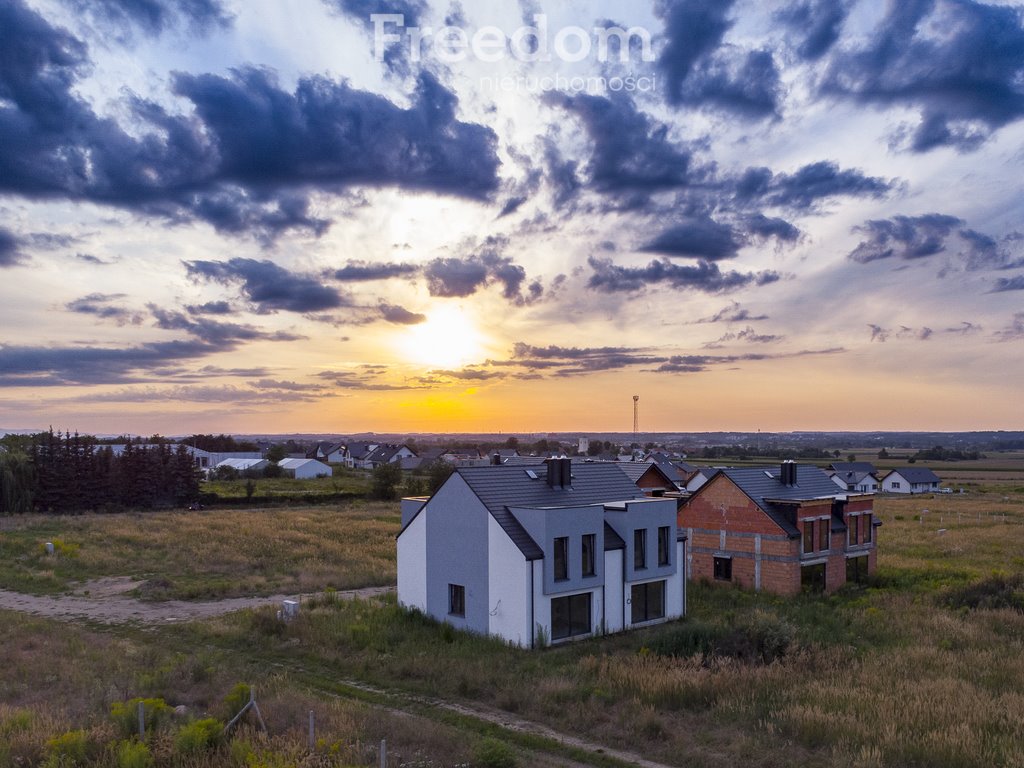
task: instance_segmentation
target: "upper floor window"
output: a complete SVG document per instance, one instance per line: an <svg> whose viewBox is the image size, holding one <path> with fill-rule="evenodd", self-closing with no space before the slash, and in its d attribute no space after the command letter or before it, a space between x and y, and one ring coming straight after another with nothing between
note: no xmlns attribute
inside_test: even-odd
<svg viewBox="0 0 1024 768"><path fill-rule="evenodd" d="M658 566L668 566L670 562L671 530L671 526L663 526L658 528Z"/></svg>
<svg viewBox="0 0 1024 768"><path fill-rule="evenodd" d="M862 515L863 526L862 541L866 544L871 542L872 538L872 517L870 514Z"/></svg>
<svg viewBox="0 0 1024 768"><path fill-rule="evenodd" d="M814 550L815 539L814 538L814 520L803 520L803 553L812 553Z"/></svg>
<svg viewBox="0 0 1024 768"><path fill-rule="evenodd" d="M596 575L596 559L595 555L596 547L596 534L587 534L582 537L582 571L584 577Z"/></svg>
<svg viewBox="0 0 1024 768"><path fill-rule="evenodd" d="M830 547L829 537L830 533L830 519L824 519L818 521L819 539L819 550L823 551L827 551Z"/></svg>
<svg viewBox="0 0 1024 768"><path fill-rule="evenodd" d="M555 581L568 580L568 537L559 537L554 539L554 577Z"/></svg>
<svg viewBox="0 0 1024 768"><path fill-rule="evenodd" d="M860 516L851 516L848 521L849 543L851 545L855 545L859 543L858 530Z"/></svg>
<svg viewBox="0 0 1024 768"><path fill-rule="evenodd" d="M637 570L645 569L647 566L646 549L646 529L636 529L634 532L634 569Z"/></svg>

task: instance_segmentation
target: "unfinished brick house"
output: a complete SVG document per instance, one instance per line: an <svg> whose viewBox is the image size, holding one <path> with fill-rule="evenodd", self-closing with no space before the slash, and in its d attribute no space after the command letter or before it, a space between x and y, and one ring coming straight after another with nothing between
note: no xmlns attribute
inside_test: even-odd
<svg viewBox="0 0 1024 768"><path fill-rule="evenodd" d="M687 578L736 583L745 587L787 595L799 593L803 588L833 592L848 581L859 581L875 571L878 519L873 516L873 495L840 492L825 472L814 466L784 462L779 469L748 468L719 470L679 508L678 525L690 543L687 561Z"/></svg>

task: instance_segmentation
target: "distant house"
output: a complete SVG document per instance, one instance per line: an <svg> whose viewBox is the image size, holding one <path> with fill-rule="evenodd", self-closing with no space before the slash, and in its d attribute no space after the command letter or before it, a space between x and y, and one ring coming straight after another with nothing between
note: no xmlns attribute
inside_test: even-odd
<svg viewBox="0 0 1024 768"><path fill-rule="evenodd" d="M777 469L747 468L721 468L680 507L678 522L689 541L688 577L728 582L785 595L796 594L804 587L832 592L850 580L860 580L875 571L877 528L881 523L873 514L873 496L842 493L823 470L813 466L785 462Z"/></svg>
<svg viewBox="0 0 1024 768"><path fill-rule="evenodd" d="M564 457L536 467L507 465L458 468L431 498L404 499L402 503L402 530L398 537L398 602L461 629L498 636L515 645L530 647L657 623L685 614L684 543L676 528L674 499L645 498L618 466L608 463L573 463Z"/></svg>
<svg viewBox="0 0 1024 768"><path fill-rule="evenodd" d="M305 459L287 458L280 461L277 465L282 469L286 475L299 479L310 479L320 477L331 477L333 473L332 467L314 459Z"/></svg>
<svg viewBox="0 0 1024 768"><path fill-rule="evenodd" d="M368 457L379 447L379 443L357 442L350 442L347 446L348 455L352 463L352 466L358 468L371 468L367 461Z"/></svg>
<svg viewBox="0 0 1024 768"><path fill-rule="evenodd" d="M663 466L653 461L646 462L622 463L617 465L636 485L646 496L662 496L667 492L675 492L679 490L675 481L666 471Z"/></svg>
<svg viewBox="0 0 1024 768"><path fill-rule="evenodd" d="M882 481L882 490L889 493L908 494L927 493L939 491L940 479L931 469L920 467L902 467L892 470Z"/></svg>
<svg viewBox="0 0 1024 768"><path fill-rule="evenodd" d="M850 472L872 474L877 476L878 473L876 467L870 462L834 462L830 464L830 470L834 472L842 472L840 473Z"/></svg>
<svg viewBox="0 0 1024 768"><path fill-rule="evenodd" d="M829 474L836 486L843 491L855 493L875 493L879 490L880 482L876 474L871 472L848 470L846 471L834 471Z"/></svg>
<svg viewBox="0 0 1024 768"><path fill-rule="evenodd" d="M383 464L397 463L400 464L403 460L417 458L416 454L405 445L380 445L363 458L363 465L367 468L374 468Z"/></svg>
<svg viewBox="0 0 1024 768"><path fill-rule="evenodd" d="M320 442L305 454L305 458L314 459L327 463L334 464L350 464L350 459L347 447L344 443L330 442Z"/></svg>
<svg viewBox="0 0 1024 768"><path fill-rule="evenodd" d="M715 474L720 470L718 468L708 467L694 467L692 472L687 475L684 487L687 492L694 493L701 487Z"/></svg>

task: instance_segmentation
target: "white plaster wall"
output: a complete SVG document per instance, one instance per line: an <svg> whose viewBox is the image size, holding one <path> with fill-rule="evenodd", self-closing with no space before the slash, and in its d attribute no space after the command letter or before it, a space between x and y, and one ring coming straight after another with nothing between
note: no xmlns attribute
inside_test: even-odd
<svg viewBox="0 0 1024 768"><path fill-rule="evenodd" d="M397 541L397 558L398 600L401 605L427 612L426 544L426 514L420 514L401 534Z"/></svg>
<svg viewBox="0 0 1024 768"><path fill-rule="evenodd" d="M605 612L605 628L609 633L621 631L623 628L624 583L623 578L623 550L611 550L604 553L605 561L605 595L603 608Z"/></svg>
<svg viewBox="0 0 1024 768"><path fill-rule="evenodd" d="M666 619L678 618L685 615L685 591L686 585L685 570L682 566L685 552L685 542L677 541L675 562L680 564L675 574L667 579L666 590Z"/></svg>
<svg viewBox="0 0 1024 768"><path fill-rule="evenodd" d="M530 564L493 517L488 515L488 541L489 617L489 633L523 647L529 647L532 635L532 624L529 612L530 592Z"/></svg>
<svg viewBox="0 0 1024 768"><path fill-rule="evenodd" d="M534 560L530 564L533 570L533 616L531 632L535 638L539 627L550 643L551 633L550 619L551 615L550 598L544 594L544 581L543 560Z"/></svg>

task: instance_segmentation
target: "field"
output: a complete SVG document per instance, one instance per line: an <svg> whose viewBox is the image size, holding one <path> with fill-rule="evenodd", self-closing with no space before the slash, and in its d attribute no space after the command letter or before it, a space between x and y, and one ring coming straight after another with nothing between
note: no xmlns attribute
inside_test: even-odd
<svg viewBox="0 0 1024 768"><path fill-rule="evenodd" d="M0 734L17 732L17 753L33 759L18 763L0 747L1 767L44 760L47 738L79 727L109 759L118 737L108 713L112 702L153 695L225 719L224 697L238 680L255 684L272 734L269 741L246 730L236 744L216 746L197 765L374 765L371 746L386 735L405 765L506 765L514 753L520 765L623 765L607 755L587 754L490 725L473 712L496 710L668 765L1024 766L1024 481L1018 473L976 485L966 494L880 499L879 573L871 586L849 588L829 598L811 595L789 599L691 583L688 618L660 627L531 653L456 632L398 609L393 600L348 602L325 597L306 605L297 621L285 625L267 608L176 626L98 628L57 624L10 614L0 615L0 640L12 661L0 669ZM151 574L174 584L220 584L221 594L241 594L254 586L386 583L392 578L397 505L361 505L327 508L24 520L0 534L0 585L60 591L73 580L105 575ZM29 550L48 535L79 546L73 566L42 562L33 576L10 569L7 553ZM156 765L184 765L169 727L150 739ZM305 716L311 708L322 718L323 742L311 756L304 751ZM423 695L465 705L463 717L424 702ZM88 554L109 540L109 558ZM146 555L136 552L148 535L154 545ZM301 565L288 555L301 549Z"/></svg>

